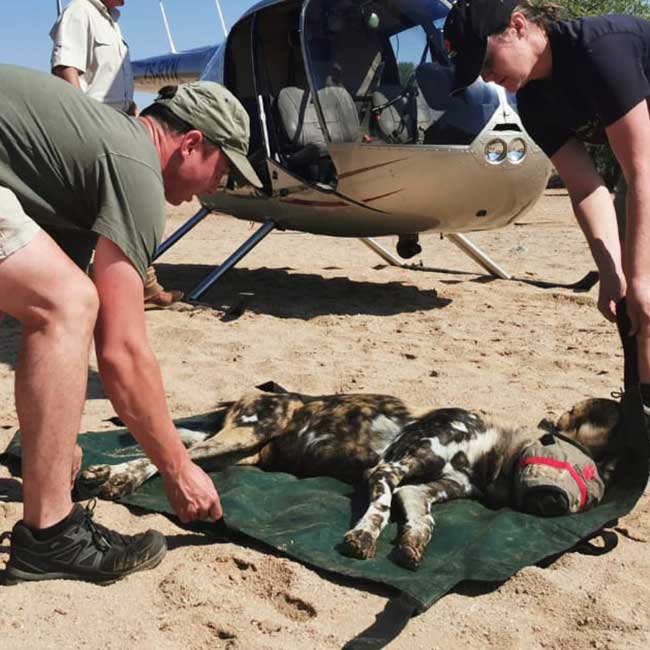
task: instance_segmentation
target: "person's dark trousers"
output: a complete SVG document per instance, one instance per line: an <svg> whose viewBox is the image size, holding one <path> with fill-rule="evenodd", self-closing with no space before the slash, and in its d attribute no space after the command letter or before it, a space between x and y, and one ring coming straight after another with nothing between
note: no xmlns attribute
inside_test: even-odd
<svg viewBox="0 0 650 650"><path fill-rule="evenodd" d="M82 271L87 272L99 236L94 232L83 230L73 230L48 227L44 227L43 228Z"/></svg>

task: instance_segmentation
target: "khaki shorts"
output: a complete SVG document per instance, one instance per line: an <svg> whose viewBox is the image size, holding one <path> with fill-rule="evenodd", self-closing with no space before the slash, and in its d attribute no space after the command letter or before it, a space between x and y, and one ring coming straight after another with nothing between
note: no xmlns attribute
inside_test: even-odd
<svg viewBox="0 0 650 650"><path fill-rule="evenodd" d="M0 260L4 259L31 242L40 231L40 227L26 214L14 193L6 187L0 187Z"/></svg>

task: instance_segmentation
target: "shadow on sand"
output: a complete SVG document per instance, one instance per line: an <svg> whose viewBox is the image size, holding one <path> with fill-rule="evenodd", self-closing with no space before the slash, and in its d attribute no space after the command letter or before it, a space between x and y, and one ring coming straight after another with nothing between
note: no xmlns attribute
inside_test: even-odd
<svg viewBox="0 0 650 650"><path fill-rule="evenodd" d="M346 277L326 278L316 274L293 273L291 268L276 268L242 269L234 268L200 297L200 304L225 311L235 308L282 318L296 318L305 320L324 315L362 315L384 316L445 308L451 300L439 297L434 289L420 289L415 286L394 281L388 282L355 281ZM156 264L159 279L165 287L183 290L187 295L214 268L206 265L178 265Z"/></svg>

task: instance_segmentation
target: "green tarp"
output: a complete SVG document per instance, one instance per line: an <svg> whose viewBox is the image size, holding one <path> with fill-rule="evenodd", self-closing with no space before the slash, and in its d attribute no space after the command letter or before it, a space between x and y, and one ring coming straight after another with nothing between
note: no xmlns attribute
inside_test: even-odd
<svg viewBox="0 0 650 650"><path fill-rule="evenodd" d="M648 446L646 436L640 433L636 450L627 460L618 480L608 490L604 500L598 507L584 514L555 518L539 518L504 509L497 511L487 509L475 501L461 500L436 506L433 512L437 525L423 564L416 573L394 564L391 558L396 531L394 522L381 535L375 560L359 561L342 555L338 549L341 539L368 505L362 485L357 488L330 478L298 479L288 474L263 472L254 467L233 467L211 474L221 496L227 528L263 542L304 563L336 573L366 579L394 587L409 598L418 612L426 609L461 581L503 581L523 567L567 550L631 510L643 492L648 476ZM82 435L79 440L84 450L84 465L121 462L139 456L139 450L125 429ZM155 477L122 502L152 511L171 513L159 477ZM176 425L187 428L215 426L215 414L177 420ZM15 457L20 453L16 440L7 451Z"/></svg>

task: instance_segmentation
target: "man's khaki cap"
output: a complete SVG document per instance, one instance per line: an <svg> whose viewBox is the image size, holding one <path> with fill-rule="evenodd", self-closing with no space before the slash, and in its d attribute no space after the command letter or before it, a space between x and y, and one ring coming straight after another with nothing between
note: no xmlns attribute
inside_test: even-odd
<svg viewBox="0 0 650 650"><path fill-rule="evenodd" d="M178 86L174 96L160 95L153 102L165 106L175 115L202 133L212 143L220 147L231 163L250 184L261 189L262 184L247 158L250 133L249 116L237 98L226 87L211 81L195 81Z"/></svg>

